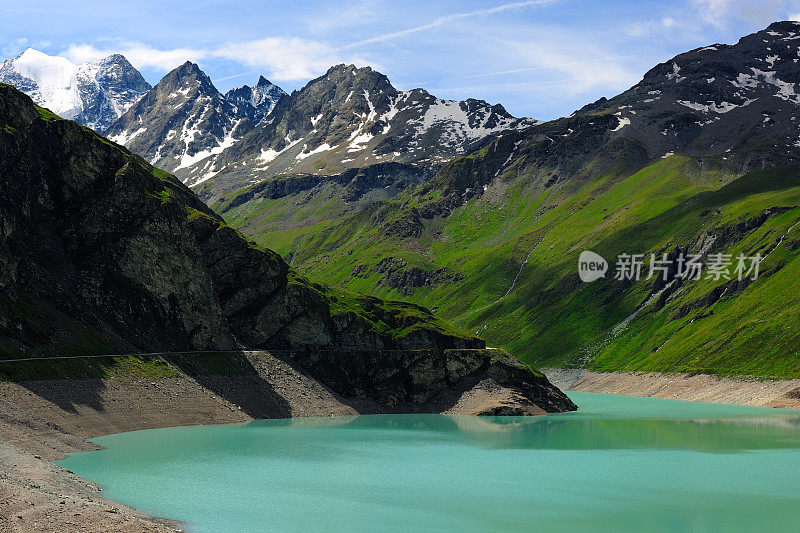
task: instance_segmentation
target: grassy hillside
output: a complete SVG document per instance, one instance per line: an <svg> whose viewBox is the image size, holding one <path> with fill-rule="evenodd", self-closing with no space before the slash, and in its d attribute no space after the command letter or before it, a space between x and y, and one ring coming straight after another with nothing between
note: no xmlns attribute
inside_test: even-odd
<svg viewBox="0 0 800 533"><path fill-rule="evenodd" d="M608 162L590 161L585 168L595 168L593 179L572 179L568 185L552 186L537 173L512 165L480 195L442 216L421 216L439 193L417 189L343 219L321 220L303 229L259 233L257 228L240 222L261 217L248 203L231 212L229 220L262 244L293 255L293 265L306 274L358 291L368 291L387 297L407 299L437 309L438 314L537 365L582 366L600 370L648 370L800 377L797 333L798 253L800 229L789 231L800 219L800 174L795 166L737 176L699 158L673 154L630 174ZM721 280L677 281L653 298L665 285L653 279L627 283L608 278L586 285L577 277L577 258L582 250L594 250L613 263L619 253L663 253L678 250L765 256L759 279L751 283ZM416 268L422 277L407 275Z"/></svg>

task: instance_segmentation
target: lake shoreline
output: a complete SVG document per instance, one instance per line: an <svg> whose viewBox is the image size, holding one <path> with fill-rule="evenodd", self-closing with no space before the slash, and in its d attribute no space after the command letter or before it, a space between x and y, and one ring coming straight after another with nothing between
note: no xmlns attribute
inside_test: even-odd
<svg viewBox="0 0 800 533"><path fill-rule="evenodd" d="M280 418L277 411L271 414L263 404L259 411L247 412L231 399L242 398L253 385L245 378L225 378L230 388L221 390L218 383L200 382L188 376L155 380L53 380L23 383L0 383L0 524L12 531L60 531L82 526L97 530L164 532L180 530L181 523L148 516L134 509L103 498L99 486L51 463L67 454L98 449L97 445L87 440L105 434L170 426L246 422L259 418ZM544 371L554 385L563 389L684 400L800 409L800 399L792 396L800 386L800 380L765 380L718 378L713 376L645 373L598 373L584 370L548 369ZM288 402L293 416L349 416L376 411L365 405L353 406L311 378L276 360L262 360L258 372L268 379L276 396ZM476 401L504 392L484 389L479 395L465 398L452 409L438 411L459 413L458 406L473 408ZM86 390L94 391L94 396L86 396ZM103 401L99 407L95 402L98 397Z"/></svg>
<svg viewBox="0 0 800 533"><path fill-rule="evenodd" d="M583 369L542 369L552 383L563 390L590 392L690 401L792 409L800 409L800 379L763 379L748 377L723 377L704 374L693 374L646 372L599 372Z"/></svg>
<svg viewBox="0 0 800 533"><path fill-rule="evenodd" d="M244 423L257 419L345 416L386 412L420 412L466 414L485 411L498 405L523 406L530 415L547 414L543 409L524 401L519 392L487 379L450 391L443 391L426 404L398 405L393 410L368 399L343 398L317 380L269 352L245 352L253 372L218 375L191 375L181 372L162 377L126 375L109 379L91 378L31 379L17 382L0 381L0 530L23 531L61 531L79 529L125 531L175 531L181 524L147 516L135 510L102 497L100 487L50 462L74 453L99 449L90 439L105 435L139 430L178 426Z"/></svg>
<svg viewBox="0 0 800 533"><path fill-rule="evenodd" d="M109 497L159 516L181 519L207 531L259 531L267 525L277 531L299 530L362 531L388 530L403 522L408 531L455 530L528 531L532 523L541 529L591 533L608 532L724 531L739 532L788 530L800 517L794 474L800 467L800 418L797 411L748 406L679 401L597 393L571 392L571 397L581 410L542 418L415 414L257 421L249 424L183 427L118 434L96 439L107 451L78 454L56 463L105 486Z"/></svg>

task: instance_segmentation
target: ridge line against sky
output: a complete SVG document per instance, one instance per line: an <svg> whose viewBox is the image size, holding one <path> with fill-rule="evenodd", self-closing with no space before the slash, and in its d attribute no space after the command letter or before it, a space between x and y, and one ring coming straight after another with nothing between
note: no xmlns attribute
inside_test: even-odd
<svg viewBox="0 0 800 533"><path fill-rule="evenodd" d="M443 98L479 98L504 105L512 114L545 119L566 115L590 101L621 92L637 82L649 68L681 52L716 42L730 43L777 20L800 18L800 0L681 0L674 2L611 0L604 2L565 0L401 2L382 0L357 0L346 2L273 0L269 2L213 0L164 3L148 0L132 5L128 2L88 0L76 6L48 0L23 4L10 0L0 1L0 59L12 58L29 46L49 54L65 56L77 63L121 52L153 83L187 59L198 63L222 91L254 81L261 74L291 92L338 63L366 64L384 73L400 90L420 86ZM120 15L109 18L109 6Z"/></svg>

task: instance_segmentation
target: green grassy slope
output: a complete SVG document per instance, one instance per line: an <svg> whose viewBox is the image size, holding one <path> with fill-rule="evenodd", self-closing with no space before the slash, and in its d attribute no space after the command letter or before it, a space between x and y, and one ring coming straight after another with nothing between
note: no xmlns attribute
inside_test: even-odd
<svg viewBox="0 0 800 533"><path fill-rule="evenodd" d="M316 194L311 195L306 191L276 199L266 198L258 198L236 207L229 208L230 199L236 196L224 197L211 206L218 212L224 212L227 222L249 236L258 243L265 246L268 242L270 248L283 255L287 254L297 240L310 233L318 232L326 227L331 220L338 220L347 215L347 210L337 191L341 191L341 185L329 184ZM241 194L245 189L235 193Z"/></svg>
<svg viewBox="0 0 800 533"><path fill-rule="evenodd" d="M411 191L342 220L324 221L296 233L276 232L261 234L258 242L294 255L294 266L304 273L353 290L406 299L438 309L438 314L509 350L523 360L539 365L582 366L600 370L648 370L800 377L797 334L800 228L789 231L800 219L800 178L796 167L752 173L738 178L696 158L675 154L628 175L616 167L600 165L595 179L573 180L568 187L549 186L533 173L511 166L503 179L493 181L482 194L442 217L422 218L417 213L438 194ZM676 282L656 298L651 298L660 288L652 279L626 284L609 278L585 285L577 277L577 258L582 250L594 250L613 262L619 253L664 253L679 247L694 252L704 246L711 252L766 256L759 279L751 284L708 280ZM390 257L430 274L443 267L463 276L462 280L394 288L379 264ZM420 225L417 235L400 236L393 228Z"/></svg>

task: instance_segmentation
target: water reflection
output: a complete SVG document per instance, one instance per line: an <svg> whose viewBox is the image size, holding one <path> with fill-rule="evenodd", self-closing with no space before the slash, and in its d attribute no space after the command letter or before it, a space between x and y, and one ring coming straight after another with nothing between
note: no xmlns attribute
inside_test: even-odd
<svg viewBox="0 0 800 533"><path fill-rule="evenodd" d="M539 417L488 418L438 415L389 415L256 421L244 424L171 428L113 435L97 439L106 449L78 454L58 463L105 486L106 496L160 515L199 524L209 531L290 530L371 531L396 530L399 523L408 531L455 530L530 531L533 523L540 531L635 532L795 530L800 520L800 499L795 486L800 466L800 412L595 395L575 397L581 412Z"/></svg>
<svg viewBox="0 0 800 533"><path fill-rule="evenodd" d="M306 428L367 431L373 429L377 435L390 429L408 433L392 437L413 440L423 432L429 440L439 435L488 448L574 450L641 449L662 449L687 450L714 453L733 453L751 450L800 449L800 413L784 410L622 397L610 401L624 400L630 408L624 414L604 415L604 405L591 395L573 394L577 400L591 403L592 409L565 414L536 417L479 417L459 415L372 415L334 418L312 418L277 421L254 421L247 425L253 429L280 426Z"/></svg>

